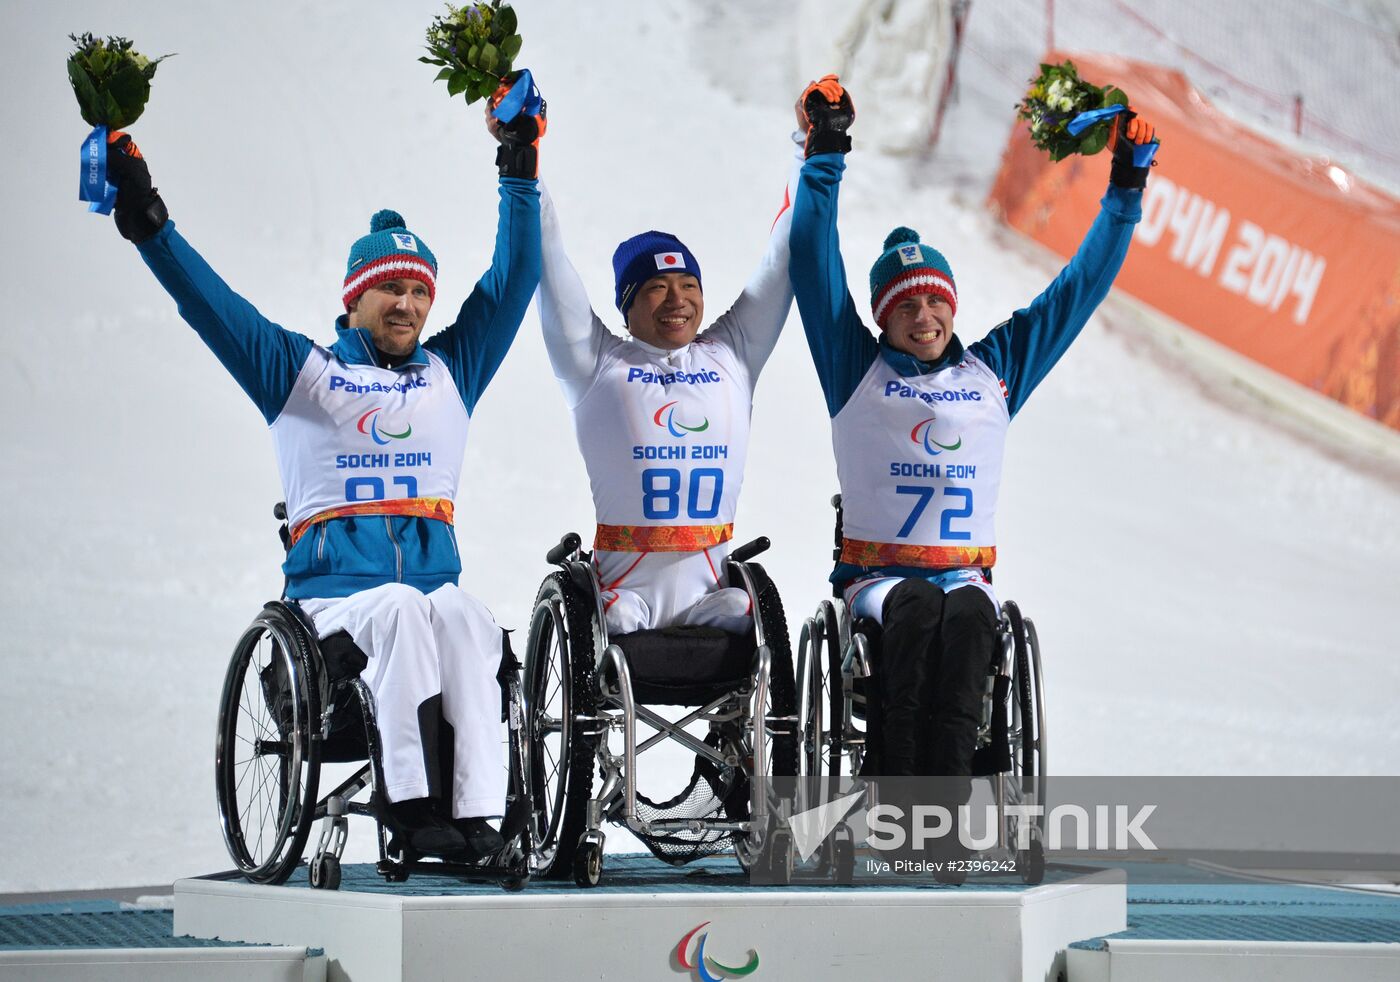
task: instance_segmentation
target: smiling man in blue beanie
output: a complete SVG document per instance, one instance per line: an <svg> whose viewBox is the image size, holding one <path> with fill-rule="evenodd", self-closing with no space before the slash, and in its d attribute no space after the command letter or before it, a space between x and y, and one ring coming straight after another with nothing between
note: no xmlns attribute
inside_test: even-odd
<svg viewBox="0 0 1400 982"><path fill-rule="evenodd" d="M493 261L448 327L419 344L436 293L438 268L433 252L395 211L379 211L349 251L334 342L326 347L271 322L223 282L175 228L134 144L124 134L113 134L108 178L118 189L115 216L119 232L132 242L187 321L257 406L271 431L283 481L290 532L285 591L314 621L321 639L346 632L367 659L361 675L374 695L391 823L412 852L470 862L501 849L501 835L486 821L503 813L507 775L501 757L501 695L496 678L504 653L503 634L485 605L456 586L461 569L453 521L453 506L473 409L512 343L539 278L539 198L536 179L536 145L544 129L543 104L497 128L500 201ZM439 747L450 747L451 765L439 758Z"/></svg>

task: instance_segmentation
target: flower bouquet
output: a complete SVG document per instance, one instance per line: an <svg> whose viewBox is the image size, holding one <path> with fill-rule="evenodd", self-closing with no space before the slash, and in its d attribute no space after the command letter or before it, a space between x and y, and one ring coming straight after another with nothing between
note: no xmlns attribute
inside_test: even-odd
<svg viewBox="0 0 1400 982"><path fill-rule="evenodd" d="M513 8L500 0L465 5L459 8L447 3L447 14L435 17L426 34L428 56L420 57L420 62L441 67L435 81L446 80L450 96L464 95L468 104L490 96L511 76L513 63L523 43L517 30L517 18Z"/></svg>
<svg viewBox="0 0 1400 982"><path fill-rule="evenodd" d="M1076 66L1069 60L1057 65L1040 64L1041 74L1031 81L1029 90L1016 108L1018 117L1030 122L1030 136L1036 147L1049 153L1052 160L1057 162L1074 153L1092 155L1101 151L1108 144L1115 116L1125 110L1130 102L1125 92L1111 85L1102 88L1079 78Z"/></svg>
<svg viewBox="0 0 1400 982"><path fill-rule="evenodd" d="M69 36L76 46L67 61L68 75L83 118L93 129L82 144L79 199L88 202L90 211L105 215L111 213L116 197L116 189L106 182L108 133L129 126L142 115L150 95L150 83L162 58L151 59L133 50L133 43L124 37L110 36L104 40L85 33Z"/></svg>
<svg viewBox="0 0 1400 982"><path fill-rule="evenodd" d="M150 83L162 58L151 59L133 50L133 41L112 35L104 40L85 32L83 35L69 35L76 47L67 60L68 75L83 118L89 125L106 127L111 130L122 129L134 123L142 114L150 95Z"/></svg>

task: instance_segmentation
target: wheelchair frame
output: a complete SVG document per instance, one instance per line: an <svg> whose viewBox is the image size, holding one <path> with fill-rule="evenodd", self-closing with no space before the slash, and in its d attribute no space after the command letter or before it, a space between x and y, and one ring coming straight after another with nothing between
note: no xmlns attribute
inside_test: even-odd
<svg viewBox="0 0 1400 982"><path fill-rule="evenodd" d="M281 884L300 864L315 821L324 822L308 870L312 888L337 890L341 881L341 860L348 837L348 815L375 818L379 853L376 870L390 882L404 882L414 871L499 879L506 890L521 890L529 879L530 832L519 664L503 664L510 748L506 815L501 823L505 849L480 864L425 860L400 843L382 821L384 777L373 695L360 677L331 680L311 620L294 601L283 599L267 603L240 637L227 670L221 698L215 756L216 791L224 840L240 874L254 883ZM347 724L341 713L357 713L363 729L365 755L351 754L332 744L334 723ZM352 763L358 759L365 763L322 798L318 798L321 763ZM280 720L273 703L280 699L286 708ZM280 503L273 513L285 522L285 508ZM368 801L353 800L368 789Z"/></svg>
<svg viewBox="0 0 1400 982"><path fill-rule="evenodd" d="M1017 871L1026 883L1040 883L1045 871L1044 815L1032 820L1027 850L1016 849L1019 817L1007 813L1007 805L1043 805L1047 747L1042 663L1038 637L1033 623L1012 600L1001 603L998 628L1000 654L989 667L975 750L973 777L990 777L997 813L997 838L989 859L1015 859ZM810 778L840 777L843 759L848 760L851 776L858 776L866 753L866 732L856 721L864 718L865 695L856 691L856 680L872 678L872 642L857 629L840 594L821 601L815 613L802 626L796 658L802 746L799 756L802 776ZM848 829L838 829L836 845L821 856L819 863L837 879L848 883L854 864L854 851ZM976 761L989 759L1010 766L979 770ZM839 559L840 529L840 495L831 501L838 510L837 538Z"/></svg>
<svg viewBox="0 0 1400 982"><path fill-rule="evenodd" d="M772 691L774 660L760 596L749 561L770 546L766 537L734 550L724 561L731 582L739 581L749 595L754 615L755 648L747 686L709 701L672 722L635 699L632 671L622 648L609 640L599 580L588 553L580 551L581 537L571 532L547 553L546 561L561 568L542 583L533 613L526 657L527 771L533 803L531 872L555 879L571 874L578 886L595 886L601 879L605 820L620 824L642 837L678 832L733 834L736 856L746 869L759 859L775 815L759 779L773 771L768 738L776 751L782 740L797 740L797 715L780 715ZM749 780L749 818L737 821L701 819L645 820L637 812L636 763L638 755L669 738L719 767L740 767ZM698 720L725 727L738 721L745 746L713 746L683 729ZM561 713L551 715L550 679L559 681ZM621 756L609 749L608 734L621 730L623 745ZM762 707L764 739L754 739L756 707ZM658 731L639 742L636 728L639 720ZM595 796L591 784L595 759L604 782ZM560 742L559 755L550 755L544 740L556 734ZM578 640L591 640L580 653L574 645ZM788 643L785 621L780 623L783 643Z"/></svg>

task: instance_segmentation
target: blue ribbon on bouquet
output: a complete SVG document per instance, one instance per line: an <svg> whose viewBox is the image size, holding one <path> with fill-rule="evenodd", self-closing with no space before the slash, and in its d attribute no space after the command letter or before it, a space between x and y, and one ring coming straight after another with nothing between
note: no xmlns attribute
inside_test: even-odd
<svg viewBox="0 0 1400 982"><path fill-rule="evenodd" d="M89 202L88 211L106 215L110 214L116 201L117 189L107 182L107 140L108 130L106 126L98 125L91 132L81 145L79 200Z"/></svg>
<svg viewBox="0 0 1400 982"><path fill-rule="evenodd" d="M1100 109L1083 112L1077 115L1066 124L1066 128L1070 135L1078 137L1087 129L1097 123L1127 111L1128 107L1124 105L1112 105ZM1134 144L1133 153L1133 163L1135 167L1149 167L1161 143L1155 140L1147 144Z"/></svg>
<svg viewBox="0 0 1400 982"><path fill-rule="evenodd" d="M491 112L501 122L510 122L522 111L530 115L538 115L544 101L537 87L534 83L530 70L526 69L520 71L510 90Z"/></svg>

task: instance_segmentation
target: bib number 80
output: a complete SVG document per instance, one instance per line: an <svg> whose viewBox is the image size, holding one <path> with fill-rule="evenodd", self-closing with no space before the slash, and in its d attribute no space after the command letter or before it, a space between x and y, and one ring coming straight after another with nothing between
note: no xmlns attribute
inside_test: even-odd
<svg viewBox="0 0 1400 982"><path fill-rule="evenodd" d="M643 516L648 519L666 520L680 517L682 502L682 475L677 468L649 468L642 471ZM718 516L722 497L724 473L720 468L697 468L690 471L684 502L686 517L693 519L712 519Z"/></svg>

